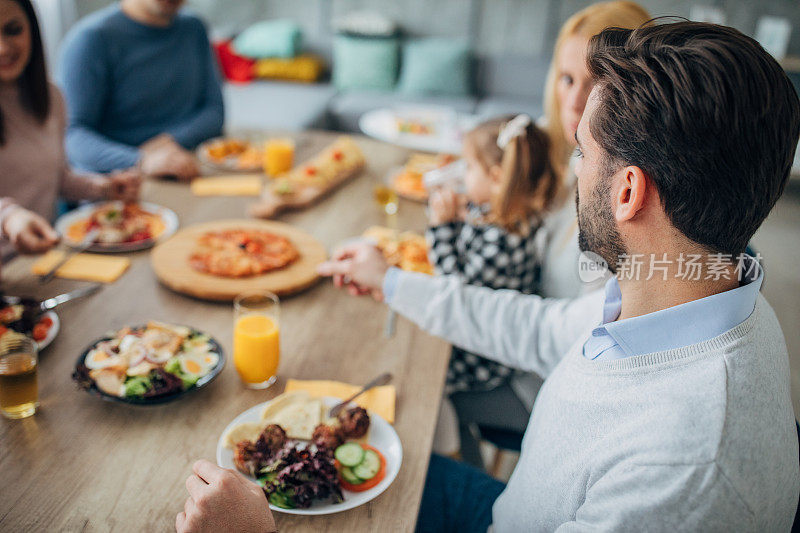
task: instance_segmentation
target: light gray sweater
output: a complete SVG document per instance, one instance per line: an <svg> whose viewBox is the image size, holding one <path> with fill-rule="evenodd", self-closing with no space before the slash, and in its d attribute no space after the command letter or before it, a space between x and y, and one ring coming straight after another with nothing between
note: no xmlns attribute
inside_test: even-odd
<svg viewBox="0 0 800 533"><path fill-rule="evenodd" d="M545 531L790 531L800 492L800 465L794 417L791 404L788 355L781 329L769 304L760 295L752 315L737 327L707 341L677 349L605 362L587 360L580 349L591 329L601 321L603 291L594 292L576 300L554 300L462 285L454 278L401 273L389 306L429 331L471 351L488 355L508 365L536 372L547 378L538 396L523 443L520 459L507 487L493 506L494 532Z"/></svg>

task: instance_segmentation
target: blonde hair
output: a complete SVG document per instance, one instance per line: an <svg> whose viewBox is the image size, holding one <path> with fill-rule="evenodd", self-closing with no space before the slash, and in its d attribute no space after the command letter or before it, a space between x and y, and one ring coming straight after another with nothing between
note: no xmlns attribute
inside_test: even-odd
<svg viewBox="0 0 800 533"><path fill-rule="evenodd" d="M511 232L525 234L530 230L532 218L536 217L540 218L552 202L558 190L558 177L550 162L550 141L548 135L531 122L525 128L523 133L512 138L503 150L497 146L499 132L513 116L507 116L486 121L467 133L464 139L465 148L473 153L484 171L489 174L491 167L499 166L501 170L501 188L499 193L491 199L491 209L486 218L486 222L498 225Z"/></svg>
<svg viewBox="0 0 800 533"><path fill-rule="evenodd" d="M557 61L565 43L570 37L579 36L588 39L609 27L618 27L626 29L636 29L651 20L651 15L640 5L631 1L610 1L593 4L571 16L564 24L559 31L545 85L545 114L547 121L546 129L550 138L552 165L562 177L570 154L570 143L565 139L561 120L560 105L556 94L559 76Z"/></svg>

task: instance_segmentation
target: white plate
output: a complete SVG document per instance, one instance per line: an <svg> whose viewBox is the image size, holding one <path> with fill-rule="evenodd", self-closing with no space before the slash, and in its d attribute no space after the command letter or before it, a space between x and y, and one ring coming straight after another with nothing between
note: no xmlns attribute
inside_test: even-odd
<svg viewBox="0 0 800 533"><path fill-rule="evenodd" d="M165 207L146 202L139 202L140 207L144 210L161 217L165 225L165 229L158 238L139 242L111 244L95 244L87 250L91 252L111 253L122 252L131 252L150 248L158 242L167 238L174 234L179 225L178 218L174 211ZM55 229L60 235L65 236L68 229L72 224L90 217L96 209L109 203L118 203L121 207L121 202L98 202L82 206L61 216L56 220ZM64 243L69 246L78 247L80 243L70 241L65 238Z"/></svg>
<svg viewBox="0 0 800 533"><path fill-rule="evenodd" d="M52 325L49 330L47 335L41 342L37 343L39 352L43 350L50 345L58 334L60 330L60 320L58 316L53 310L48 311L41 316L45 317L49 317L52 321Z"/></svg>
<svg viewBox="0 0 800 533"><path fill-rule="evenodd" d="M371 423L368 444L379 450L384 456L386 460L386 477L376 486L366 491L360 492L351 492L343 489L344 501L336 504L330 503L314 503L309 509L283 509L270 504L270 509L277 512L302 515L320 515L336 513L352 509L373 500L388 488L397 476L402 462L402 446L399 438L393 427L377 414L370 412ZM236 470L233 460L233 451L224 447L224 442L223 438L230 428L244 422L261 422L261 413L267 402L263 402L245 411L236 417L225 429L220 436L217 447L216 456L218 465L225 468ZM335 398L326 397L322 399L329 408L341 401Z"/></svg>
<svg viewBox="0 0 800 533"><path fill-rule="evenodd" d="M408 108L391 109L387 108L369 111L360 116L358 124L362 132L371 137L417 151L438 152L456 154L462 154L462 134L473 128L478 122L477 117L470 115L461 115L439 108L431 108L421 107L415 113L420 114L429 114L435 124L435 132L431 134L423 134L402 133L397 130L396 119L400 116L408 116L415 111Z"/></svg>

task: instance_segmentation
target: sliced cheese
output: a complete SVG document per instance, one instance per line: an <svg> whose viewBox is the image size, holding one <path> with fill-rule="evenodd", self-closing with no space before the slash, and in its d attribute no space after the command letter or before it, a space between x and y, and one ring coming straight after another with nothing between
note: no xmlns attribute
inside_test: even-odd
<svg viewBox="0 0 800 533"><path fill-rule="evenodd" d="M130 267L130 259L123 257L84 253L80 253L73 256L56 271L56 275L62 278L110 283L115 281ZM51 250L35 262L32 267L32 272L36 275L46 275L64 256L64 252L60 250Z"/></svg>
<svg viewBox="0 0 800 533"><path fill-rule="evenodd" d="M198 196L259 196L261 193L263 180L261 174L254 174L250 175L235 175L197 178L191 182L191 189L194 194Z"/></svg>

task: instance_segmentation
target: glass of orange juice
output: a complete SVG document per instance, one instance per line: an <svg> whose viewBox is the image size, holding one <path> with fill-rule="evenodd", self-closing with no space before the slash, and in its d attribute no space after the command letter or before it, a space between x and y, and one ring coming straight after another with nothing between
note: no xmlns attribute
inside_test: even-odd
<svg viewBox="0 0 800 533"><path fill-rule="evenodd" d="M264 159L263 166L266 173L273 177L276 177L292 169L294 160L295 143L290 139L284 138L274 138L266 141L264 147Z"/></svg>
<svg viewBox="0 0 800 533"><path fill-rule="evenodd" d="M279 298L268 290L240 294L234 301L233 361L240 378L247 387L255 389L265 389L275 382L280 358L279 325Z"/></svg>

